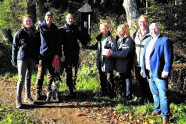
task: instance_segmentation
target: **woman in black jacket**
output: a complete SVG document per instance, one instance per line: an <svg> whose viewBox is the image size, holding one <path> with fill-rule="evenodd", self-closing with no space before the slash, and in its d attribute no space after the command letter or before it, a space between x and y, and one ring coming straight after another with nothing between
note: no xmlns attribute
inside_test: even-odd
<svg viewBox="0 0 186 124"><path fill-rule="evenodd" d="M30 90L31 84L31 78L33 70L34 70L35 64L39 57L39 47L40 49L39 35L35 29L32 25L33 24L32 21L31 16L28 15L23 18L23 20L22 27L15 34L12 46L12 63L15 67L16 65L18 69L19 80L17 84L17 91L16 104L16 108L21 108L22 103L21 98L21 94L24 82L25 82L25 97L24 102L31 104L34 104L34 102L31 96ZM26 78L26 83L25 81Z"/></svg>
<svg viewBox="0 0 186 124"><path fill-rule="evenodd" d="M119 90L120 94L121 95L127 99L131 99L131 77L132 79L131 74L132 76L131 72L133 65L133 60L134 46L134 42L130 36L130 33L129 28L127 24L120 24L117 29L118 35L116 38L116 49L115 51L111 50L109 52L107 51L104 52L103 55L109 57L109 56L114 58L115 60L115 68L114 70L120 74L121 81L119 89L116 90L118 91Z"/></svg>

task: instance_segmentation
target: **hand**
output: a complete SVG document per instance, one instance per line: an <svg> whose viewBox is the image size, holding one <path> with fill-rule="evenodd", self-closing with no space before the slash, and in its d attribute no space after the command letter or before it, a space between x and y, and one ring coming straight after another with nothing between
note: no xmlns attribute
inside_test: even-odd
<svg viewBox="0 0 186 124"><path fill-rule="evenodd" d="M62 63L65 59L65 56L61 57L60 56L60 60Z"/></svg>
<svg viewBox="0 0 186 124"><path fill-rule="evenodd" d="M163 71L161 75L162 78L167 78L168 76L168 72Z"/></svg>
<svg viewBox="0 0 186 124"><path fill-rule="evenodd" d="M112 55L112 50L108 49L104 49L102 52L102 54L104 57L108 57Z"/></svg>
<svg viewBox="0 0 186 124"><path fill-rule="evenodd" d="M143 78L144 74L144 73L141 69L140 73Z"/></svg>
<svg viewBox="0 0 186 124"><path fill-rule="evenodd" d="M59 61L59 56L57 55L55 55L54 59L58 59Z"/></svg>
<svg viewBox="0 0 186 124"><path fill-rule="evenodd" d="M34 68L37 69L39 64L36 64Z"/></svg>

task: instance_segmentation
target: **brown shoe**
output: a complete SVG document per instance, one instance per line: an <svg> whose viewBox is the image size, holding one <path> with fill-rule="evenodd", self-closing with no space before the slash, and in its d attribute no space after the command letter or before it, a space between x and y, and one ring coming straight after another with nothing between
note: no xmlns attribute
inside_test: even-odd
<svg viewBox="0 0 186 124"><path fill-rule="evenodd" d="M156 112L152 112L152 114L151 112L152 116L155 116L159 114Z"/></svg>
<svg viewBox="0 0 186 124"><path fill-rule="evenodd" d="M34 100L30 97L31 98L25 98L24 101L25 102L29 104L34 104Z"/></svg>
<svg viewBox="0 0 186 124"><path fill-rule="evenodd" d="M16 100L16 108L19 109L20 109L22 105L21 101L21 97L17 97Z"/></svg>
<svg viewBox="0 0 186 124"><path fill-rule="evenodd" d="M169 122L167 118L164 118L163 120L163 124L169 124Z"/></svg>

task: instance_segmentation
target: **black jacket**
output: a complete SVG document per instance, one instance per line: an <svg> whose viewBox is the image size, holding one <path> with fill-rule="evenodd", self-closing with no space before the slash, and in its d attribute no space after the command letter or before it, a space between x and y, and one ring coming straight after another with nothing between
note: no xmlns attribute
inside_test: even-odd
<svg viewBox="0 0 186 124"><path fill-rule="evenodd" d="M32 26L31 29L33 33L32 33L30 37L28 33L26 30L26 28L22 28L17 31L14 37L13 43L12 46L12 59L11 61L13 65L17 65L17 61L18 59L23 60L23 59L32 58L38 60L39 56L39 52L40 42L39 34ZM38 63L38 62L39 61L35 62Z"/></svg>
<svg viewBox="0 0 186 124"><path fill-rule="evenodd" d="M60 39L63 45L63 50L65 55L74 54L79 54L80 47L78 41L79 39L80 41L80 32L77 26L74 24L70 25L66 24L59 29L59 33Z"/></svg>

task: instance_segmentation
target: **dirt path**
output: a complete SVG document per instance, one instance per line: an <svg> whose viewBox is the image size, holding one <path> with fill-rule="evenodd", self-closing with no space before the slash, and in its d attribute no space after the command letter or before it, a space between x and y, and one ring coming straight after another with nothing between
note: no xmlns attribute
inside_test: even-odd
<svg viewBox="0 0 186 124"><path fill-rule="evenodd" d="M60 101L58 102L51 102L39 101L34 105L32 105L24 104L24 109L19 110L22 111L26 112L31 116L40 120L41 123L50 124L50 123L55 124L103 124L101 123L107 124L111 123L113 121L118 121L118 118L114 110L111 109L111 107L108 107L93 105L92 104L93 101L98 101L98 99L92 99L87 98L92 96L86 96L86 94L81 94L76 98L70 99L65 95L61 94L60 97ZM7 79L0 78L0 101L4 101L14 107L15 107L16 89L16 82L13 83L11 80ZM32 96L35 100L35 92L36 91L32 90Z"/></svg>

